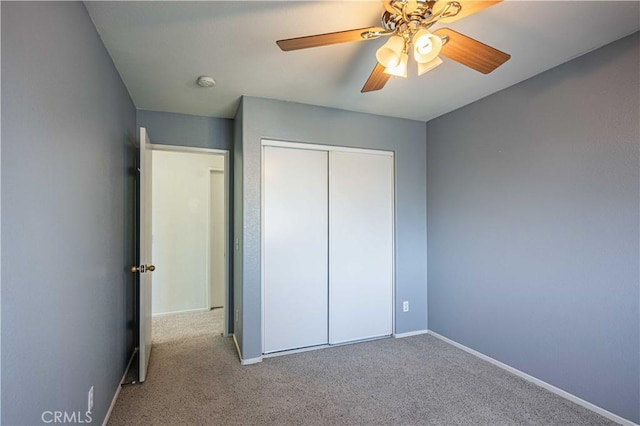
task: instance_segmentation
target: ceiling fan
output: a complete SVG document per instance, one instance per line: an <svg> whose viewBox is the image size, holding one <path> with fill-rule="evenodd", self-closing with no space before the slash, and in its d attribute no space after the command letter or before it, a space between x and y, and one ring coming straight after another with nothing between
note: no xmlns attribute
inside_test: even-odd
<svg viewBox="0 0 640 426"><path fill-rule="evenodd" d="M501 2L502 0L485 1L471 0L382 0L384 8L381 19L382 27L372 27L280 40L276 42L283 51L288 51L322 46L346 42L370 40L382 37L389 37L388 41L376 51L377 63L361 91L363 93L382 89L391 76L406 77L410 46L412 46L413 56L418 66L418 74L422 75L441 64L440 54L482 73L488 74L510 59L510 55L448 28L440 28L433 32L428 31L436 22L451 23Z"/></svg>

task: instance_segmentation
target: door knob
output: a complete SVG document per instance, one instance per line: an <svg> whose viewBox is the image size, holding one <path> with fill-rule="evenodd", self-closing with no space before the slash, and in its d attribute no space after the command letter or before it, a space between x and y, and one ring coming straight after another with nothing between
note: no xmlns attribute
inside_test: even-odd
<svg viewBox="0 0 640 426"><path fill-rule="evenodd" d="M131 268L131 272L134 273L144 273L148 271L152 272L157 268L153 265L147 265L143 264L139 266L132 266Z"/></svg>

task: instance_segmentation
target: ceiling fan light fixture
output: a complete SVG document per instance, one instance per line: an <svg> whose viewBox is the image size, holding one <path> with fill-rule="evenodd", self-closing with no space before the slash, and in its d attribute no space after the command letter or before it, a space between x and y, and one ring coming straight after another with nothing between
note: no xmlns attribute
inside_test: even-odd
<svg viewBox="0 0 640 426"><path fill-rule="evenodd" d="M510 59L510 55L448 28L438 28L432 34L429 30L435 23L451 23L499 3L504 0L381 0L383 5L380 26L325 33L280 40L275 41L280 49L284 51L304 49L341 43L361 41L389 37L385 44L376 51L376 63L361 92L366 93L382 89L392 75L407 77L407 69L409 46L418 65L418 71L421 75L442 64L439 54L484 74L490 73Z"/></svg>
<svg viewBox="0 0 640 426"><path fill-rule="evenodd" d="M440 57L436 56L436 58L431 61L427 63L423 63L419 62L417 63L418 67L418 74L419 76L424 74L427 72L432 70L443 63L442 59Z"/></svg>
<svg viewBox="0 0 640 426"><path fill-rule="evenodd" d="M399 64L393 67L385 67L384 73L399 77L407 78L408 58L408 54L402 53L400 55L400 59Z"/></svg>
<svg viewBox="0 0 640 426"><path fill-rule="evenodd" d="M413 36L414 56L416 62L425 64L430 62L437 58L442 48L443 43L441 38L425 29L421 29Z"/></svg>
<svg viewBox="0 0 640 426"><path fill-rule="evenodd" d="M418 7L418 1L416 0L407 0L405 8L405 13L410 14L415 11Z"/></svg>
<svg viewBox="0 0 640 426"><path fill-rule="evenodd" d="M385 44L376 51L376 58L379 63L386 68L394 68L400 65L402 56L405 48L405 42L403 38L399 36L391 36Z"/></svg>

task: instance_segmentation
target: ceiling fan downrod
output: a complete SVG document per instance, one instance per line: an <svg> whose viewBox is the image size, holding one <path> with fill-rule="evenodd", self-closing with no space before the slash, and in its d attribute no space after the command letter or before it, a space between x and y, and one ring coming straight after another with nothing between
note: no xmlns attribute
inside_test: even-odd
<svg viewBox="0 0 640 426"><path fill-rule="evenodd" d="M428 29L440 19L455 17L462 9L462 5L457 1L449 1L444 5L440 11L434 14L434 6L439 2L436 0L393 0L389 1L384 1L385 9L382 14L381 21L383 27L386 31L377 36L396 34L400 35L405 32L412 34L421 29Z"/></svg>

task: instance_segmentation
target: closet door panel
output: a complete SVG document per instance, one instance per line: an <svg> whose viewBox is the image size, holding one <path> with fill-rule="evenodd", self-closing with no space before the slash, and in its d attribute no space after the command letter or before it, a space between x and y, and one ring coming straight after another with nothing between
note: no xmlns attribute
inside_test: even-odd
<svg viewBox="0 0 640 426"><path fill-rule="evenodd" d="M331 344L384 336L392 334L393 286L393 209L394 187L393 156L347 152L330 152L330 261L329 296L330 340Z"/></svg>
<svg viewBox="0 0 640 426"><path fill-rule="evenodd" d="M263 160L264 172L264 232L263 299L264 353L319 345L328 343L328 152L274 147L265 147Z"/></svg>

